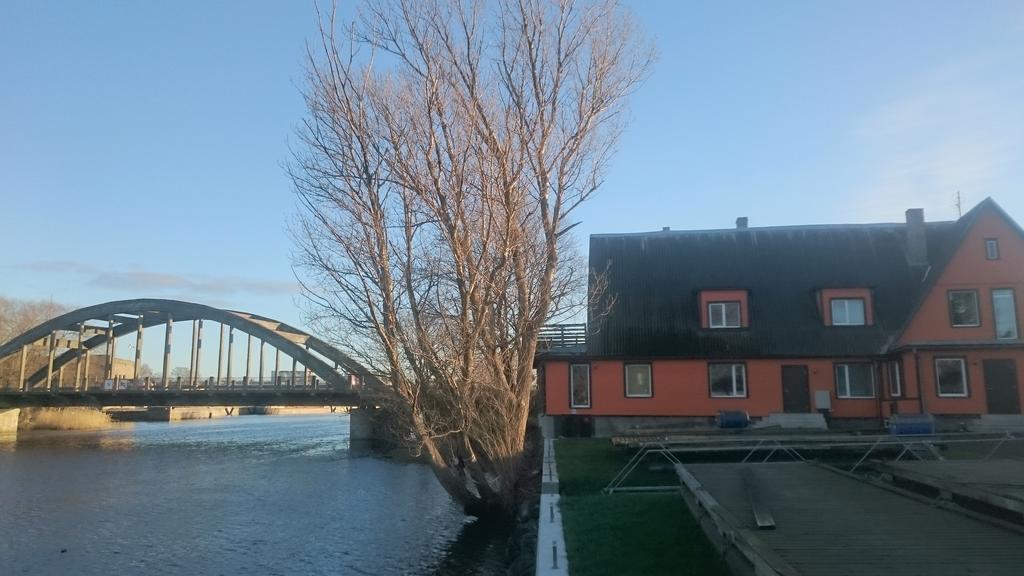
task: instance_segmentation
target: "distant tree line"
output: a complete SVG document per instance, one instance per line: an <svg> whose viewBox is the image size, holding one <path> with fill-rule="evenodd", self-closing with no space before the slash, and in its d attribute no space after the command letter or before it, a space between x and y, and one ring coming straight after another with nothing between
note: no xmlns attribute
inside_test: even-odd
<svg viewBox="0 0 1024 576"><path fill-rule="evenodd" d="M0 296L0 344L5 343L37 325L64 313L68 310L67 306L48 300L23 300ZM20 369L20 354L14 354L0 361L0 387L16 385ZM48 352L42 347L30 347L26 359L26 375L46 365Z"/></svg>

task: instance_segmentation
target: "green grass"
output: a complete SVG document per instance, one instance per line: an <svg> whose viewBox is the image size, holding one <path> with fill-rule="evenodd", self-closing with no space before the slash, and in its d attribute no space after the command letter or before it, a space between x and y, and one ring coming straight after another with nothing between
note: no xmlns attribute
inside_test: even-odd
<svg viewBox="0 0 1024 576"><path fill-rule="evenodd" d="M571 574L581 576L636 574L649 575L728 575L728 570L697 524L678 493L604 495L601 490L632 455L632 451L613 447L609 441L596 439L563 439L555 444L562 498L561 507ZM650 470L642 464L631 477L629 484L662 484L677 483L675 475L665 470ZM647 461L660 464L652 455Z"/></svg>
<svg viewBox="0 0 1024 576"><path fill-rule="evenodd" d="M562 495L583 495L599 493L615 476L634 454L635 449L615 447L608 440L600 439L560 439L556 444L560 489ZM623 486L679 485L678 479L666 460L658 454L649 454L640 465L635 468ZM563 461L568 468L563 470ZM651 469L653 465L659 469Z"/></svg>

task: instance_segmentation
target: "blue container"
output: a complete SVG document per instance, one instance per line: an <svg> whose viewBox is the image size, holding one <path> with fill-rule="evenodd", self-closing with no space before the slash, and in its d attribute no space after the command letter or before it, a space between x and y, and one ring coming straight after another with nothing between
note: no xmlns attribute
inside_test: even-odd
<svg viewBox="0 0 1024 576"><path fill-rule="evenodd" d="M889 418L889 433L892 435L928 435L935 434L935 419L933 415L929 414L895 414Z"/></svg>
<svg viewBox="0 0 1024 576"><path fill-rule="evenodd" d="M721 428L745 428L749 425L750 421L749 415L744 411L720 411L717 418L718 426Z"/></svg>

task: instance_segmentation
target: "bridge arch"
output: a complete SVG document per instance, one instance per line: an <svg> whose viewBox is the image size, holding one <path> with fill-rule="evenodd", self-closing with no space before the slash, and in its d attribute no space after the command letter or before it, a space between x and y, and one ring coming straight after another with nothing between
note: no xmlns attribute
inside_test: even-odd
<svg viewBox="0 0 1024 576"><path fill-rule="evenodd" d="M25 391L45 379L52 386L52 375L62 367L110 341L137 332L140 344L142 329L164 324L170 329L174 322L209 320L242 332L268 344L304 366L330 387L338 388L347 387L349 375L358 375L366 384L380 384L379 380L357 361L320 339L279 321L250 313L221 309L201 304L167 299L135 299L110 302L73 310L37 325L0 346L0 362L16 354L21 354L19 387ZM49 357L46 365L29 375L25 375L25 356L27 347L46 340ZM58 332L79 333L75 345L57 356L54 335ZM165 337L163 385L167 385L170 344ZM106 327L88 326L87 322L107 322Z"/></svg>

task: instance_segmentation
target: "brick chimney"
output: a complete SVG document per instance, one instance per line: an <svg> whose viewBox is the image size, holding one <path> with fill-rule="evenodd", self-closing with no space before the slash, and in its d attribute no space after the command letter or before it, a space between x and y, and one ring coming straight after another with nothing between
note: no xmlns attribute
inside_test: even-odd
<svg viewBox="0 0 1024 576"><path fill-rule="evenodd" d="M736 229L741 230L748 228L748 217L738 217L736 220Z"/></svg>
<svg viewBox="0 0 1024 576"><path fill-rule="evenodd" d="M928 251L925 227L924 213L923 209L918 208L906 209L906 255L908 263L913 266L924 266L928 265Z"/></svg>

